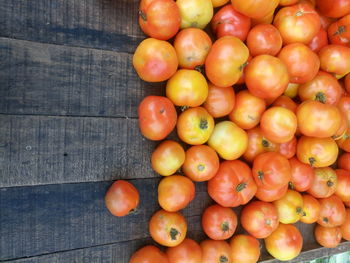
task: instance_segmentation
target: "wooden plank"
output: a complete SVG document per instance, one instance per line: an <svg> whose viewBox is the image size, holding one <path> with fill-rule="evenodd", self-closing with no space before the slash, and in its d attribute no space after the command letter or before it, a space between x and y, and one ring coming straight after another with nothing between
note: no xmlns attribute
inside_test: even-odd
<svg viewBox="0 0 350 263"><path fill-rule="evenodd" d="M140 101L147 95L157 95L164 94L163 82L152 84L141 81L134 70L131 62L132 58L129 54L83 48L69 47L38 43L4 38L0 38L0 113L7 114L63 115L76 116L137 117L137 108Z"/></svg>
<svg viewBox="0 0 350 263"><path fill-rule="evenodd" d="M130 181L139 189L141 202L137 212L126 217L118 218L111 215L104 206L104 195L111 182L48 185L28 187L13 187L0 189L0 209L1 213L0 230L0 261L33 256L94 246L103 245L130 240L148 238L148 222L152 214L159 208L157 202L157 190L158 178L152 179L142 179ZM196 199L182 212L187 218L190 236L197 239L201 238L200 213L211 201L206 191L206 183L197 184Z"/></svg>
<svg viewBox="0 0 350 263"><path fill-rule="evenodd" d="M3 1L0 5L0 36L45 43L59 44L127 52L132 53L139 42L144 36L138 25L138 6L139 0L78 0L74 1L68 0L9 0Z"/></svg>

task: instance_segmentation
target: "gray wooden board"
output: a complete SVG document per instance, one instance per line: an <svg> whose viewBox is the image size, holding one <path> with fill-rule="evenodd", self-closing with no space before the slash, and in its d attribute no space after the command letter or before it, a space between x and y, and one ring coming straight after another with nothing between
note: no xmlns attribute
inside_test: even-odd
<svg viewBox="0 0 350 263"><path fill-rule="evenodd" d="M146 95L164 95L164 83L148 83L141 81L134 70L131 62L132 56L126 53L106 51L92 49L43 44L27 41L17 40L6 38L0 38L0 113L7 114L63 115L76 116L129 117L136 118L138 104Z"/></svg>

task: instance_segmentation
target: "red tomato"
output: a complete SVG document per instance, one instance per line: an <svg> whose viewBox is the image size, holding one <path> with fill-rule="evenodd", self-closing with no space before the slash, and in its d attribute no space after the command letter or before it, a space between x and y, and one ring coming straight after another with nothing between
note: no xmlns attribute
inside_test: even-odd
<svg viewBox="0 0 350 263"><path fill-rule="evenodd" d="M281 198L285 195L288 189L288 185L286 185L279 188L271 189L267 189L263 187L259 187L255 195L259 200L266 202L272 202Z"/></svg>
<svg viewBox="0 0 350 263"><path fill-rule="evenodd" d="M271 12L272 14L278 5L279 1L280 0L232 0L232 4L237 11L249 17L258 19L266 16L270 14Z"/></svg>
<svg viewBox="0 0 350 263"><path fill-rule="evenodd" d="M309 164L305 164L301 162L295 157L291 158L289 161L291 168L291 179L290 183L291 189L294 189L300 192L303 192L308 190L311 186L314 179L315 174L313 169Z"/></svg>
<svg viewBox="0 0 350 263"><path fill-rule="evenodd" d="M342 169L337 169L335 171L337 175L337 184L335 193L341 200L345 202L349 202L350 200L350 171L349 171Z"/></svg>
<svg viewBox="0 0 350 263"><path fill-rule="evenodd" d="M328 45L328 36L326 30L321 27L319 31L312 39L308 44L308 46L313 52L318 53L324 46Z"/></svg>
<svg viewBox="0 0 350 263"><path fill-rule="evenodd" d="M168 257L169 261L169 263L201 263L202 261L202 252L201 248L197 242L191 239L186 238L182 243L177 246L167 248L166 253ZM155 261L155 263L158 263L158 261Z"/></svg>
<svg viewBox="0 0 350 263"><path fill-rule="evenodd" d="M287 190L287 193L281 198L273 202L273 203L277 209L278 214L279 222L286 224L290 224L295 223L300 220L304 213L303 210L303 199L300 193L296 191L292 190Z"/></svg>
<svg viewBox="0 0 350 263"><path fill-rule="evenodd" d="M176 72L178 65L178 61L175 49L172 45L165 41L152 38L147 38L140 43L136 49L133 58L133 65L138 75L142 80L150 82L159 82L164 81L168 79Z"/></svg>
<svg viewBox="0 0 350 263"><path fill-rule="evenodd" d="M219 240L212 240L209 239L202 241L200 245L202 249L202 263L220 263L224 262L226 263L230 263L232 262L231 255L231 250L230 246L227 242Z"/></svg>
<svg viewBox="0 0 350 263"><path fill-rule="evenodd" d="M288 159L278 153L274 152L267 152L259 155L254 159L253 164L252 173L253 171L253 177L258 187L263 187L266 189L270 189L279 188L285 185L287 185L291 178L291 168Z"/></svg>
<svg viewBox="0 0 350 263"><path fill-rule="evenodd" d="M322 14L329 17L336 18L342 17L350 12L350 1L348 0L316 0L316 4Z"/></svg>
<svg viewBox="0 0 350 263"><path fill-rule="evenodd" d="M345 75L350 72L350 47L348 47L340 45L336 45L332 44L333 45L328 45L322 48L318 53L320 61L320 67L321 69L330 73L335 74L336 77L339 78Z"/></svg>
<svg viewBox="0 0 350 263"><path fill-rule="evenodd" d="M334 194L336 189L337 183L337 176L335 172L332 168L328 167L323 167L325 168L315 168L314 170L315 174L314 179L311 186L307 191L308 193L317 198L324 198L329 197L333 194Z"/></svg>
<svg viewBox="0 0 350 263"><path fill-rule="evenodd" d="M226 87L234 85L238 81L242 74L244 68L248 59L249 54L249 50L241 40L235 37L231 36L227 36L219 39L215 41L206 59L205 64L205 69L207 78L215 85L221 87Z"/></svg>
<svg viewBox="0 0 350 263"><path fill-rule="evenodd" d="M289 78L287 69L284 63L278 58L268 55L259 55L252 59L252 61L248 65L245 71L245 80L247 87L252 94L260 98L265 99L272 99L282 95L287 87L289 82Z"/></svg>
<svg viewBox="0 0 350 263"><path fill-rule="evenodd" d="M316 225L315 232L315 238L318 243L322 246L324 247L331 248L337 247L341 240L342 236L341 237L341 232L339 227L324 227L320 225Z"/></svg>
<svg viewBox="0 0 350 263"><path fill-rule="evenodd" d="M345 221L346 217L346 212L345 207L342 201L338 196L334 195L331 196L326 198L323 198L319 199L320 207L320 214L318 220L317 219L318 224L319 224L325 227L334 227L342 225Z"/></svg>
<svg viewBox="0 0 350 263"><path fill-rule="evenodd" d="M139 193L137 189L130 183L126 181L122 180L118 180L111 185L107 192L105 196L105 204L108 210L115 216L121 217L126 215L136 209L139 203Z"/></svg>
<svg viewBox="0 0 350 263"><path fill-rule="evenodd" d="M225 240L231 237L234 233L236 229L237 225L237 217L234 211L230 208L221 206L216 204L206 208L202 216L202 226L203 230L210 239L217 240Z"/></svg>
<svg viewBox="0 0 350 263"><path fill-rule="evenodd" d="M173 0L141 0L139 8L139 24L143 32L147 35L154 38L162 40L167 40L173 37L178 31L180 27L181 21L179 8ZM158 11L162 9L162 12Z"/></svg>
<svg viewBox="0 0 350 263"><path fill-rule="evenodd" d="M147 245L136 251L131 257L129 261L129 263L148 263L152 262L163 263L170 263L165 253L164 253L158 248L152 245Z"/></svg>
<svg viewBox="0 0 350 263"><path fill-rule="evenodd" d="M322 14L321 14L319 10L316 11L319 13L320 17L321 26L324 30L328 31L327 30L330 25L331 24L335 21L337 20L335 18L331 18Z"/></svg>
<svg viewBox="0 0 350 263"><path fill-rule="evenodd" d="M215 201L222 206L227 207L236 207L245 204L251 200L254 196L257 190L257 188L252 176L251 170L248 165L241 161L237 160L231 161L225 161L221 163L219 169L217 173L213 178L208 181L208 192L211 198Z"/></svg>
<svg viewBox="0 0 350 263"><path fill-rule="evenodd" d="M232 262L239 263L255 263L259 260L260 254L260 245L259 241L255 238L251 236L247 235L244 235L240 234L242 235L237 235L232 238L230 242L232 259Z"/></svg>
<svg viewBox="0 0 350 263"><path fill-rule="evenodd" d="M225 36L234 36L238 38L243 41L245 41L247 37L250 27L251 23L250 18L242 14L235 10L231 4L228 4L220 9L216 13L211 21L211 26L214 33L218 38Z"/></svg>
<svg viewBox="0 0 350 263"><path fill-rule="evenodd" d="M262 99L253 95L247 90L241 90L236 96L235 102L233 110L229 113L229 119L239 126L240 128L245 129L250 129L256 126L260 121L261 116L266 108L266 102Z"/></svg>
<svg viewBox="0 0 350 263"><path fill-rule="evenodd" d="M294 43L283 47L281 51L278 56L285 64L287 68L290 78L290 82L295 83L302 84L312 80L316 75L319 71L320 63L318 56L307 46L301 43Z"/></svg>
<svg viewBox="0 0 350 263"><path fill-rule="evenodd" d="M212 41L206 32L200 29L196 28L188 28L180 31L176 36L174 42L174 47L176 51L179 62L180 68L191 69L200 68L204 63L207 55L212 45Z"/></svg>
<svg viewBox="0 0 350 263"><path fill-rule="evenodd" d="M337 131L332 137L333 139L337 141L337 140L342 139L342 138L345 134L348 128L348 125L346 117L344 113L342 112L340 112L341 118L341 122L340 126Z"/></svg>
<svg viewBox="0 0 350 263"><path fill-rule="evenodd" d="M244 206L241 212L240 221L244 229L251 235L256 238L265 238L271 234L279 225L279 219L277 210L275 206L271 203L260 201L254 201Z"/></svg>
<svg viewBox="0 0 350 263"><path fill-rule="evenodd" d="M303 239L301 234L299 230L294 225L288 224L284 224L280 223L278 227L271 235L264 239L266 248L269 253L274 257L279 260L287 261L292 259L299 255L301 251L303 243Z"/></svg>
<svg viewBox="0 0 350 263"><path fill-rule="evenodd" d="M337 105L340 110L345 116L347 120L348 126L350 126L350 96L344 96L340 98L338 105Z"/></svg>
<svg viewBox="0 0 350 263"><path fill-rule="evenodd" d="M185 162L182 167L182 170L187 177L194 181L200 182L209 180L214 177L217 172L219 168L219 158L215 151L210 147L206 145L200 145L196 146L191 146L186 152Z"/></svg>
<svg viewBox="0 0 350 263"><path fill-rule="evenodd" d="M332 44L337 44L341 45L350 46L350 14L347 15L331 24L328 29L328 36Z"/></svg>
<svg viewBox="0 0 350 263"><path fill-rule="evenodd" d="M283 95L279 97L272 103L272 106L277 106L285 108L295 113L296 113L297 108L297 104L289 97L285 95Z"/></svg>
<svg viewBox="0 0 350 263"><path fill-rule="evenodd" d="M345 221L340 227L341 234L343 238L344 239L348 241L350 241L350 209L347 208L346 211L346 219Z"/></svg>
<svg viewBox="0 0 350 263"><path fill-rule="evenodd" d="M178 245L185 239L187 231L187 223L185 218L178 212L168 212L162 209L154 213L149 222L149 231L151 236L155 241L161 245L169 247L173 247Z"/></svg>
<svg viewBox="0 0 350 263"><path fill-rule="evenodd" d="M338 159L338 167L341 169L346 169L344 170L350 171L350 153L346 153L346 152L341 155L340 156Z"/></svg>
<svg viewBox="0 0 350 263"><path fill-rule="evenodd" d="M300 220L300 221L304 223L309 224L315 223L318 219L320 214L320 204L318 200L312 196L307 194L305 194L302 196L303 200L303 215Z"/></svg>
<svg viewBox="0 0 350 263"><path fill-rule="evenodd" d="M276 15L273 23L279 31L282 37L284 44L298 43L302 43L307 44L314 38L319 31L321 26L320 19L318 14L309 4L303 3L298 4L280 9Z"/></svg>
<svg viewBox="0 0 350 263"><path fill-rule="evenodd" d="M288 159L292 158L296 153L297 140L295 136L294 136L292 140L288 141L289 142L282 143L279 145L279 149L278 152Z"/></svg>
<svg viewBox="0 0 350 263"><path fill-rule="evenodd" d="M348 152L350 152L350 126L349 126L345 133L336 141L339 147L340 148L345 151Z"/></svg>
<svg viewBox="0 0 350 263"><path fill-rule="evenodd" d="M142 135L151 140L161 140L165 138L169 135L174 128L176 124L177 120L177 115L175 107L169 99L165 97L159 96L146 96L141 102L138 107L139 125Z"/></svg>
<svg viewBox="0 0 350 263"><path fill-rule="evenodd" d="M203 106L209 113L212 117L216 118L223 117L227 115L231 112L234 107L235 103L235 93L233 88L231 87L218 87L210 83L209 84L209 91L208 96Z"/></svg>

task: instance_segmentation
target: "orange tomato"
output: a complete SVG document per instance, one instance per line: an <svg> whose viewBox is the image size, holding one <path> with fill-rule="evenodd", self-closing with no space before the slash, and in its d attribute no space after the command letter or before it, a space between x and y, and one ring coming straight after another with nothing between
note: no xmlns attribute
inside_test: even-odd
<svg viewBox="0 0 350 263"><path fill-rule="evenodd" d="M325 227L334 227L342 225L345 221L346 217L346 210L344 205L342 201L338 196L334 195L331 196L326 198L323 198L319 199L320 207L320 214L317 223Z"/></svg>
<svg viewBox="0 0 350 263"><path fill-rule="evenodd" d="M338 44L348 46L350 46L350 31L349 33L350 27L350 11L349 14L336 21L329 26L328 31L328 35L332 44Z"/></svg>
<svg viewBox="0 0 350 263"><path fill-rule="evenodd" d="M303 215L300 219L300 221L304 223L309 224L315 223L318 219L320 214L320 204L318 200L312 196L307 194L303 194L305 195L302 195L303 201Z"/></svg>
<svg viewBox="0 0 350 263"><path fill-rule="evenodd" d="M347 208L346 211L346 217L345 221L340 227L341 234L343 238L344 239L348 241L350 241L350 209Z"/></svg>
<svg viewBox="0 0 350 263"><path fill-rule="evenodd" d="M249 17L257 19L262 18L274 12L279 3L279 0L231 0L232 4L236 10L245 15Z"/></svg>
<svg viewBox="0 0 350 263"><path fill-rule="evenodd" d="M318 53L324 46L328 45L328 38L326 30L322 28L322 25L319 31L312 39L308 44L308 46L313 52Z"/></svg>
<svg viewBox="0 0 350 263"><path fill-rule="evenodd" d="M341 169L346 169L344 170L350 171L350 153L346 153L346 152L341 155L340 156L338 159L338 167Z"/></svg>
<svg viewBox="0 0 350 263"><path fill-rule="evenodd" d="M350 95L350 74L347 74L345 78L345 86L346 90Z"/></svg>
<svg viewBox="0 0 350 263"><path fill-rule="evenodd" d="M315 229L315 233L314 233L316 241L321 245L321 246L329 248L333 248L338 246L342 238L340 228L338 227L326 227L319 225L317 225Z"/></svg>
<svg viewBox="0 0 350 263"><path fill-rule="evenodd" d="M296 113L297 108L297 104L289 97L285 95L281 95L283 96L279 96L272 104L272 106L277 106L285 108L295 113Z"/></svg>
<svg viewBox="0 0 350 263"><path fill-rule="evenodd" d="M287 6L295 4L299 2L299 0L280 0L279 3L280 6Z"/></svg>
<svg viewBox="0 0 350 263"><path fill-rule="evenodd" d="M228 0L211 0L212 2L212 4L214 8L222 6L230 1Z"/></svg>
<svg viewBox="0 0 350 263"><path fill-rule="evenodd" d="M317 6L322 14L328 17L335 18L339 18L349 13L350 11L350 2L347 0L331 0L333 1L325 0L316 0L316 2Z"/></svg>
<svg viewBox="0 0 350 263"><path fill-rule="evenodd" d="M340 45L331 44L324 47L320 50L318 54L320 59L320 68L325 71L335 75L336 78L340 78L350 72L350 47L348 47Z"/></svg>
<svg viewBox="0 0 350 263"><path fill-rule="evenodd" d="M129 261L129 263L147 263L151 262L164 263L170 263L165 253L164 253L158 248L152 245L148 245L141 248L134 253L131 257Z"/></svg>
<svg viewBox="0 0 350 263"><path fill-rule="evenodd" d="M314 168L315 176L310 188L307 191L308 193L317 198L325 198L330 196L335 193L336 188L337 184L337 176L335 172L332 168L328 167L323 167L325 168Z"/></svg>
<svg viewBox="0 0 350 263"><path fill-rule="evenodd" d="M288 159L292 158L296 153L297 140L295 136L294 135L293 139L287 142L283 143L282 142L279 146L278 152Z"/></svg>
<svg viewBox="0 0 350 263"><path fill-rule="evenodd" d="M340 148L345 151L348 152L350 152L350 126L349 126L344 134L336 141L339 147Z"/></svg>
<svg viewBox="0 0 350 263"><path fill-rule="evenodd" d="M259 200L266 202L272 202L281 198L285 195L288 189L288 185L281 186L283 187L272 189L268 189L264 187L258 187L258 189L255 195Z"/></svg>
<svg viewBox="0 0 350 263"><path fill-rule="evenodd" d="M299 84L295 83L289 83L285 91L284 90L284 95L285 95L291 98L295 98L298 94L298 90Z"/></svg>
<svg viewBox="0 0 350 263"><path fill-rule="evenodd" d="M289 161L291 168L291 180L289 183L291 187L291 189L294 189L300 192L304 192L310 188L314 179L315 174L313 168L308 164L303 163L299 161L296 157L292 157L294 158L289 159Z"/></svg>
<svg viewBox="0 0 350 263"><path fill-rule="evenodd" d="M342 96L339 101L337 107L338 105L339 110L343 113L347 121L348 126L350 127L350 96Z"/></svg>
<svg viewBox="0 0 350 263"><path fill-rule="evenodd" d="M239 263L255 263L259 260L260 254L260 245L259 241L255 238L251 236L247 235L241 235L234 235L230 241L231 250L232 262Z"/></svg>
<svg viewBox="0 0 350 263"><path fill-rule="evenodd" d="M203 241L202 241L200 245L202 249L202 263L221 263L223 262L230 263L232 262L231 253L231 248L229 244L227 242L219 240L212 240L208 239Z"/></svg>
<svg viewBox="0 0 350 263"><path fill-rule="evenodd" d="M227 115L231 112L234 107L235 103L235 93L233 88L231 87L218 87L210 83L209 84L209 92L206 101L205 101L203 106L209 113L212 117L216 118L223 117Z"/></svg>
<svg viewBox="0 0 350 263"><path fill-rule="evenodd" d="M171 247L167 248L166 252L167 258L168 256L169 263L201 263L202 261L202 252L201 248L197 242L191 239L186 238L182 243L174 247ZM158 261L155 261L155 263L158 263Z"/></svg>
<svg viewBox="0 0 350 263"><path fill-rule="evenodd" d="M336 169L335 171L337 175L337 184L335 194L336 195L343 201L345 202L349 202L350 200L350 171L349 171L342 169Z"/></svg>

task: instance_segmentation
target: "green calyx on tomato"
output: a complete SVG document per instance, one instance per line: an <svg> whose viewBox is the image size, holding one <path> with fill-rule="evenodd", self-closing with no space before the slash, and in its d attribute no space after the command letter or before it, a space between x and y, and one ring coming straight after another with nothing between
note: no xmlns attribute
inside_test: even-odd
<svg viewBox="0 0 350 263"><path fill-rule="evenodd" d="M228 262L228 261L227 257L222 255L221 257L220 255L220 263L224 263Z"/></svg>
<svg viewBox="0 0 350 263"><path fill-rule="evenodd" d="M221 228L223 232L225 232L229 231L230 227L229 229L229 223L226 221L225 221L221 224Z"/></svg>
<svg viewBox="0 0 350 263"><path fill-rule="evenodd" d="M206 119L202 118L200 120L200 124L199 125L200 129L204 130L207 129L208 129L208 121Z"/></svg>
<svg viewBox="0 0 350 263"><path fill-rule="evenodd" d="M172 240L177 240L177 237L179 234L178 230L174 228L171 228L170 231L170 235Z"/></svg>
<svg viewBox="0 0 350 263"><path fill-rule="evenodd" d="M141 10L140 9L138 13L139 15L142 19L142 20L146 22L147 21L147 17L146 13Z"/></svg>
<svg viewBox="0 0 350 263"><path fill-rule="evenodd" d="M315 97L315 100L325 104L326 102L326 97L324 93L322 92L318 92Z"/></svg>
<svg viewBox="0 0 350 263"><path fill-rule="evenodd" d="M311 157L307 160L309 160L309 163L312 167L313 165L316 161L317 160L313 157Z"/></svg>
<svg viewBox="0 0 350 263"><path fill-rule="evenodd" d="M240 192L246 188L247 184L248 183L241 183L237 185L236 190L238 192Z"/></svg>

